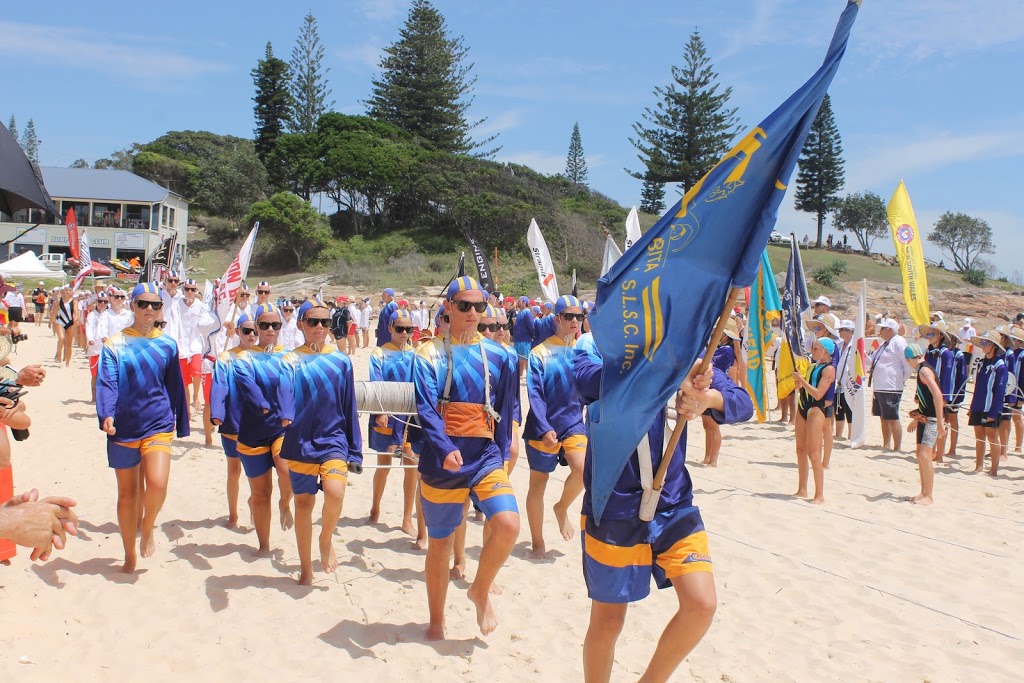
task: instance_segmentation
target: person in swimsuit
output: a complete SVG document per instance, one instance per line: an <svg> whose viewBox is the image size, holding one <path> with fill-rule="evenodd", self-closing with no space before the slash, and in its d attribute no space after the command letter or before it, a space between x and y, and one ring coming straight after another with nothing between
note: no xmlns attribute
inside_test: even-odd
<svg viewBox="0 0 1024 683"><path fill-rule="evenodd" d="M794 496L807 498L808 470L808 461L813 472L815 494L811 501L814 504L824 504L824 471L822 459L823 430L830 425L833 409L835 385L835 369L831 361L836 346L830 338L822 337L814 341L811 352L811 358L814 363L809 369L806 377L797 372L792 373L799 392L796 427L796 449L798 469L798 489Z"/></svg>
<svg viewBox="0 0 1024 683"><path fill-rule="evenodd" d="M75 326L79 318L79 315L73 293L70 286L65 285L61 289L54 309L54 327L57 337L57 347L55 357L59 364L62 360L66 367L70 366L73 350L73 346L75 335Z"/></svg>
<svg viewBox="0 0 1024 683"><path fill-rule="evenodd" d="M927 361L923 350L916 344L908 344L904 352L908 364L913 369L917 369L916 396L917 408L910 413L911 421L907 428L908 433L917 432L917 444L916 455L918 463L921 488L919 494L909 499L913 503L926 506L933 504L934 466L933 461L936 454L936 445L945 433L945 403L944 396L937 373Z"/></svg>

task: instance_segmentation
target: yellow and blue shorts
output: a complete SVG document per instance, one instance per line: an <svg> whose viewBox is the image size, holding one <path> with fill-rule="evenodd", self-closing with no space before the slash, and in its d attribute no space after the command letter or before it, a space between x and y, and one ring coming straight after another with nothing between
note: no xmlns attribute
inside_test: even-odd
<svg viewBox="0 0 1024 683"><path fill-rule="evenodd" d="M499 467L484 474L468 487L446 488L436 487L421 481L421 499L425 524L430 538L444 539L450 536L462 522L465 502L470 498L483 511L487 518L501 512L518 512L514 490L503 468Z"/></svg>
<svg viewBox="0 0 1024 683"><path fill-rule="evenodd" d="M567 466L568 462L565 456L569 453L575 453L581 455L585 455L587 444L587 437L582 434L575 434L564 437L553 449L548 447L540 440L527 440L526 445L527 457L530 470L549 474L555 470L558 465Z"/></svg>
<svg viewBox="0 0 1024 683"><path fill-rule="evenodd" d="M393 429L389 427L383 428L376 426L374 423L369 430L368 437L368 441L371 449L382 453L387 451L389 447L393 445L394 438Z"/></svg>
<svg viewBox="0 0 1024 683"><path fill-rule="evenodd" d="M348 465L346 461L334 455L324 456L320 462L314 462L291 460L286 460L289 471L289 476L294 494L304 494L315 495L322 488L322 482L326 480L334 480L347 481Z"/></svg>
<svg viewBox="0 0 1024 683"><path fill-rule="evenodd" d="M274 466L274 456L280 455L284 437L282 435L259 445L245 444L239 436L237 443L237 448L246 477L251 478L257 478L269 472Z"/></svg>
<svg viewBox="0 0 1024 683"><path fill-rule="evenodd" d="M135 441L119 442L108 439L107 446L108 466L115 469L129 469L140 465L143 457L152 453L170 453L173 436L173 432L160 432Z"/></svg>
<svg viewBox="0 0 1024 683"><path fill-rule="evenodd" d="M590 599L604 603L626 603L640 600L649 595L652 575L660 589L671 586L671 580L688 573L713 571L707 535L698 508L691 506L657 513L652 522L644 522L635 517L630 519L605 519L597 526L591 518L584 516L581 522L583 554L583 571Z"/></svg>
<svg viewBox="0 0 1024 683"><path fill-rule="evenodd" d="M220 433L222 445L225 455L229 458L240 458L237 448L237 435Z"/></svg>

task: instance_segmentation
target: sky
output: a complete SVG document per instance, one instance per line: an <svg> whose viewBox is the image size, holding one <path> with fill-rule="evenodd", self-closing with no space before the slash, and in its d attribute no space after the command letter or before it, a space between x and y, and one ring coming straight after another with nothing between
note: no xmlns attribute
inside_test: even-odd
<svg viewBox="0 0 1024 683"><path fill-rule="evenodd" d="M652 0L643 3L462 0L434 0L452 35L463 37L476 80L470 119L485 119L473 133L478 138L499 133L497 159L525 164L547 174L563 171L573 124L579 122L591 187L628 206L639 204L641 183L626 174L640 165L629 139L644 109L655 105L654 87L668 85L692 30L700 31L722 87L732 87L731 101L745 130L757 124L807 79L820 64L846 0L733 0L713 3ZM7 67L0 117L5 125L13 113L21 129L33 117L41 142L41 164L67 166L80 157L90 162L137 142L148 142L171 130L209 130L220 134L253 135L252 70L270 40L278 57L288 60L307 8L317 17L335 111L362 115L384 46L397 40L410 0L308 0L304 4L181 0L172 5L109 0L99 4L54 0L41 13L33 3L14 3L0 19L0 61ZM843 143L847 193L871 190L887 201L901 178L906 182L921 230L926 235L942 212L959 211L985 219L993 227L996 254L986 256L1008 277L1023 273L1024 201L1017 174L1024 155L1024 96L1019 86L1024 55L1024 3L1014 0L969 3L959 0L864 0L844 61L829 91ZM815 232L815 216L795 211L791 194L784 199L777 230L801 236ZM893 253L891 238L878 239L874 250ZM926 241L925 256L938 261L943 255Z"/></svg>

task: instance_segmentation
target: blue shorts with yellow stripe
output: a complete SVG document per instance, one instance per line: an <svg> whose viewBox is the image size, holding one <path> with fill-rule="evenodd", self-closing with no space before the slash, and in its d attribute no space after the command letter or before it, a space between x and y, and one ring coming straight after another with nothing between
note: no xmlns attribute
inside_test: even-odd
<svg viewBox="0 0 1024 683"><path fill-rule="evenodd" d="M222 445L225 455L229 458L239 458L240 456L237 449L237 435L220 433Z"/></svg>
<svg viewBox="0 0 1024 683"><path fill-rule="evenodd" d="M442 539L451 536L462 521L465 502L469 498L483 511L487 518L501 512L518 512L515 494L507 475L502 466L498 467L479 476L467 487L445 488L433 486L425 482L421 482L421 497L424 521L430 538Z"/></svg>
<svg viewBox="0 0 1024 683"><path fill-rule="evenodd" d="M389 428L383 428L387 431L377 431L383 429L378 427L372 427L369 431L369 445L372 450L382 453L386 452L392 445L393 437L393 431Z"/></svg>
<svg viewBox="0 0 1024 683"><path fill-rule="evenodd" d="M584 516L582 522L583 569L590 599L606 603L626 603L640 600L649 595L652 575L660 589L670 587L672 579L693 572L713 572L707 536L698 507L693 506L658 512L650 523L637 519L605 519L597 526L591 518Z"/></svg>
<svg viewBox="0 0 1024 683"><path fill-rule="evenodd" d="M346 482L347 478L348 467L347 462L337 455L328 455L318 462L286 460L289 471L289 476L294 494L314 495L323 488L323 481L332 480Z"/></svg>
<svg viewBox="0 0 1024 683"><path fill-rule="evenodd" d="M173 436L173 432L160 432L138 440L123 442L119 442L108 439L107 446L108 466L115 469L130 469L139 465L144 456L157 452L170 453Z"/></svg>
<svg viewBox="0 0 1024 683"><path fill-rule="evenodd" d="M280 455L284 437L281 435L265 443L254 445L243 443L241 435L237 442L237 451L240 457L245 475L249 478L257 478L269 472L274 466L274 456Z"/></svg>
<svg viewBox="0 0 1024 683"><path fill-rule="evenodd" d="M565 455L575 453L581 456L585 455L587 444L587 438L584 434L568 435L563 439L552 449L548 447L540 440L527 440L526 448L529 470L549 474L555 470L558 465L567 466L568 462Z"/></svg>

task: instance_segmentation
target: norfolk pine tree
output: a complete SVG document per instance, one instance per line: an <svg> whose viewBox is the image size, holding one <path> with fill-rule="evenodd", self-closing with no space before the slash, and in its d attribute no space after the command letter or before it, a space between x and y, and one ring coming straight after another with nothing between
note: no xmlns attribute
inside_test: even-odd
<svg viewBox="0 0 1024 683"><path fill-rule="evenodd" d="M21 143L18 132L15 116L12 114L7 125L7 127L14 139L19 142L19 146Z"/></svg>
<svg viewBox="0 0 1024 683"><path fill-rule="evenodd" d="M477 79L469 75L474 65L464 63L468 51L461 37L454 38L449 35L443 16L426 0L414 0L398 40L383 50L385 54L379 65L381 75L372 81L372 94L367 103L369 117L390 123L418 138L425 140L441 151L456 154L476 152L481 157L491 157L498 149L480 152L480 148L494 141L496 135L479 142L471 140L470 131L484 121L467 122L465 115L473 100L471 93Z"/></svg>
<svg viewBox="0 0 1024 683"><path fill-rule="evenodd" d="M293 101L289 91L290 69L286 62L274 56L271 43L266 43L265 58L259 61L251 73L255 85L254 110L256 126L254 131L256 153L266 169L271 186L278 191L284 189L287 184L287 170L283 161L277 151L277 142L289 124Z"/></svg>
<svg viewBox="0 0 1024 683"><path fill-rule="evenodd" d="M37 135L34 122L34 119L30 118L20 141L21 146L25 152L26 156L31 163L35 164L39 164L39 151L41 143Z"/></svg>
<svg viewBox="0 0 1024 683"><path fill-rule="evenodd" d="M578 122L575 122L571 136L567 157L565 173L566 178L577 185L585 184L587 179L588 171L583 149Z"/></svg>
<svg viewBox="0 0 1024 683"><path fill-rule="evenodd" d="M832 210L839 199L838 193L844 186L844 167L841 138L831 109L830 96L826 94L808 135L798 163L797 187L795 197L796 210L817 214L817 247L822 248L824 218Z"/></svg>
<svg viewBox="0 0 1024 683"><path fill-rule="evenodd" d="M659 215L666 209L664 200L665 196L664 184L645 177L641 192L641 202L638 209L642 212Z"/></svg>
<svg viewBox="0 0 1024 683"><path fill-rule="evenodd" d="M730 143L738 131L736 109L727 107L732 88L719 91L718 76L713 70L700 34L695 30L690 37L685 50L683 68L672 66L673 82L666 87L656 87L654 93L659 100L655 108L647 108L642 116L643 120L632 125L637 138L629 140L639 151L638 157L647 168L642 172L630 172L634 177L652 182L679 183L685 192L710 170L729 149Z"/></svg>
<svg viewBox="0 0 1024 683"><path fill-rule="evenodd" d="M305 16L303 25L292 51L290 64L291 78L289 89L292 98L289 122L291 132L307 134L313 132L321 115L334 105L334 101L326 102L332 93L325 80L330 68L325 69L322 64L324 49L320 43L316 18L310 13Z"/></svg>

